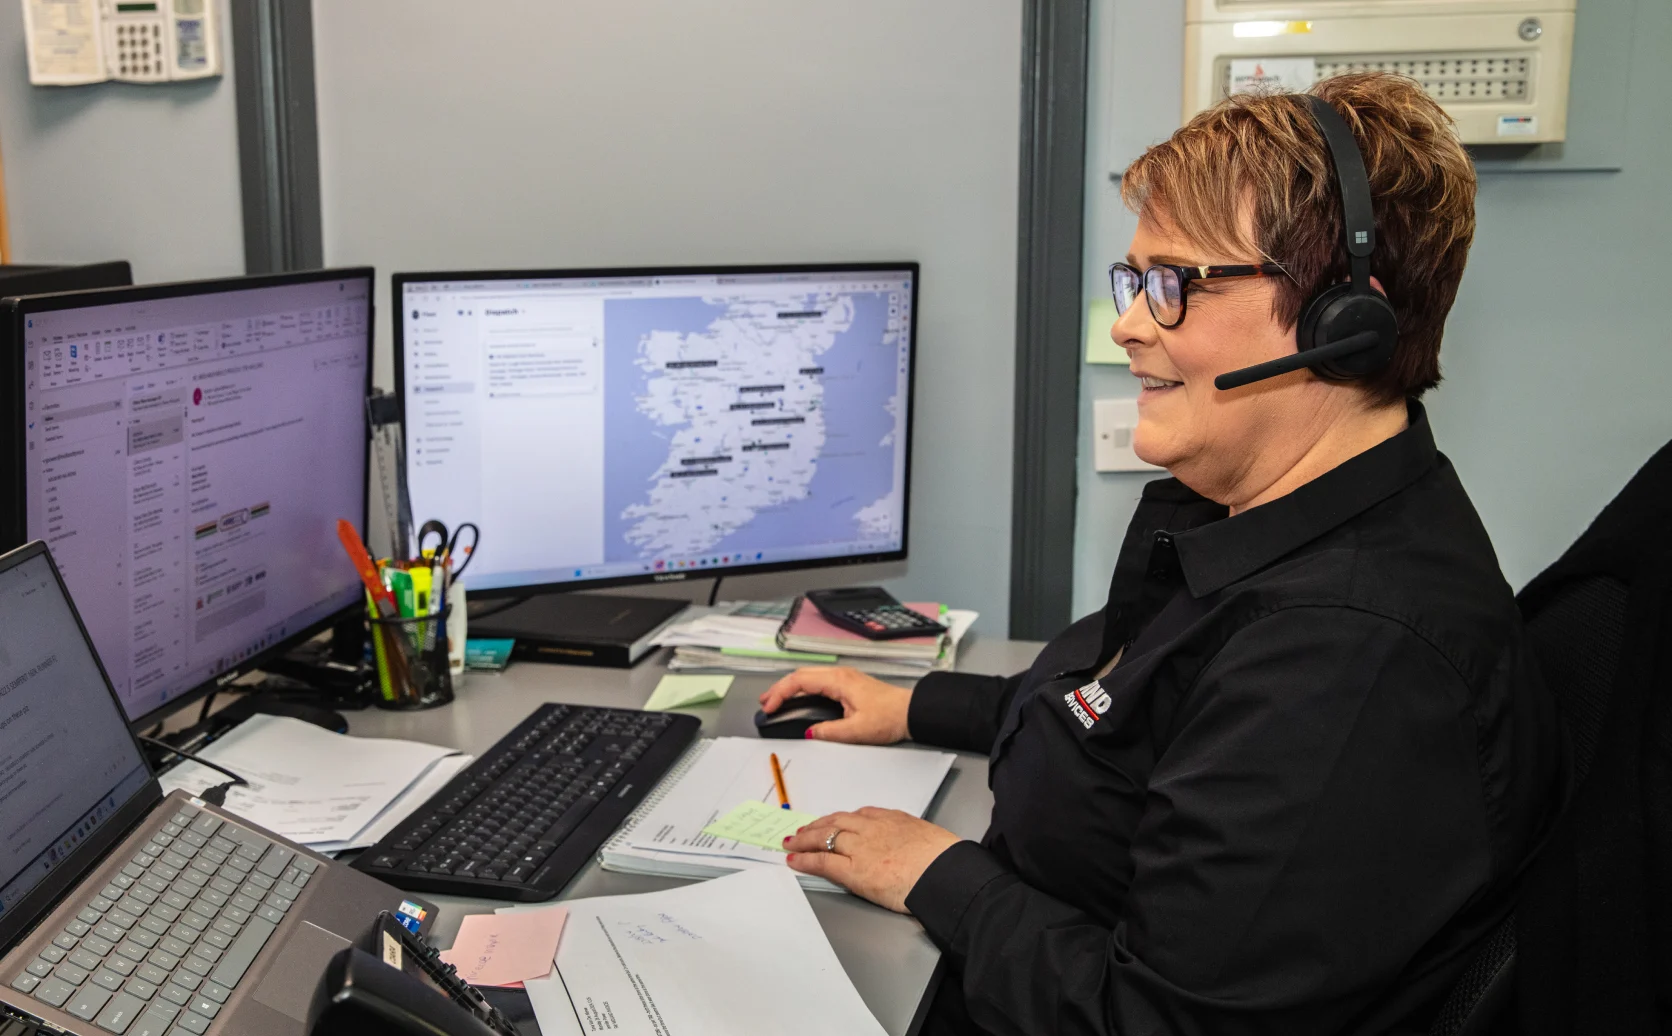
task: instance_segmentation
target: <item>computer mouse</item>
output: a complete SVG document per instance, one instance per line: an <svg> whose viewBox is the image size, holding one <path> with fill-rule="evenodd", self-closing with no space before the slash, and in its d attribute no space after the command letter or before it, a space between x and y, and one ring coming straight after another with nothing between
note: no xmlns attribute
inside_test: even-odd
<svg viewBox="0 0 1672 1036"><path fill-rule="evenodd" d="M754 719L758 735L764 738L791 739L803 739L809 727L818 723L842 718L845 713L841 703L821 695L804 695L786 700L774 714L757 711Z"/></svg>

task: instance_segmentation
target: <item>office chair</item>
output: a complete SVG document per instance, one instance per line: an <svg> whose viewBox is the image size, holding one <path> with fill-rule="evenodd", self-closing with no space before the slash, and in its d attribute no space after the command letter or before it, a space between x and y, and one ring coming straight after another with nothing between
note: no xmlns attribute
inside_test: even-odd
<svg viewBox="0 0 1672 1036"><path fill-rule="evenodd" d="M1430 1036L1503 1036L1510 1033L1650 1032L1655 1008L1652 950L1657 940L1672 946L1665 914L1657 918L1649 903L1671 891L1648 884L1666 833L1644 820L1666 816L1672 793L1656 790L1672 760L1672 681L1666 678L1672 659L1661 657L1672 620L1672 448L1671 442L1648 462L1566 553L1517 595L1531 643L1554 697L1571 749L1573 796L1543 852L1529 869L1517 911L1496 928L1462 976L1430 1026ZM1638 968L1618 964L1633 959L1643 961ZM1605 899L1604 918L1595 911Z"/></svg>

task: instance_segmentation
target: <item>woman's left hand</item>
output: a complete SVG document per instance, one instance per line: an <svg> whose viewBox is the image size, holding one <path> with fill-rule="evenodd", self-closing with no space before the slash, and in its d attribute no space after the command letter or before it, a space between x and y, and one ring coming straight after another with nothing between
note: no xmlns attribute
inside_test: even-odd
<svg viewBox="0 0 1672 1036"><path fill-rule="evenodd" d="M789 854L789 866L800 872L820 876L886 908L905 914L905 899L932 861L961 838L949 831L905 812L868 806L856 812L834 813L816 820L784 841ZM835 832L834 849L827 851L827 839Z"/></svg>

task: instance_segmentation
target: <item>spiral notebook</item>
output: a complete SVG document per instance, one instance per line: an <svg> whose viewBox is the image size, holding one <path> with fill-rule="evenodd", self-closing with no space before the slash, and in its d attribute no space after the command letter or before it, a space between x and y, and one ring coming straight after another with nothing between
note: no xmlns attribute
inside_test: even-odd
<svg viewBox="0 0 1672 1036"><path fill-rule="evenodd" d="M897 809L924 816L950 769L954 755L910 746L858 746L816 741L765 741L753 738L720 738L695 742L599 853L602 867L616 872L703 879L747 869L785 867L783 853L715 838L701 830L746 799L777 803L768 756L778 753L794 810L819 815L871 806ZM807 890L840 892L840 887L815 876L796 875Z"/></svg>

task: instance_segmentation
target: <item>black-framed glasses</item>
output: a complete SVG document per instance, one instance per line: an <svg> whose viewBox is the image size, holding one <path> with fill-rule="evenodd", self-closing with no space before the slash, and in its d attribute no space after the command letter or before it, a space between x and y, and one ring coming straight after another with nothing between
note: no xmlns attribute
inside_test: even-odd
<svg viewBox="0 0 1672 1036"><path fill-rule="evenodd" d="M1280 264L1186 266L1157 263L1142 271L1126 263L1118 262L1110 265L1109 274L1117 313L1123 315L1136 300L1141 290L1145 297L1152 316L1161 327L1171 329L1178 327L1185 318L1187 287L1191 281L1256 276L1271 276L1287 273Z"/></svg>

